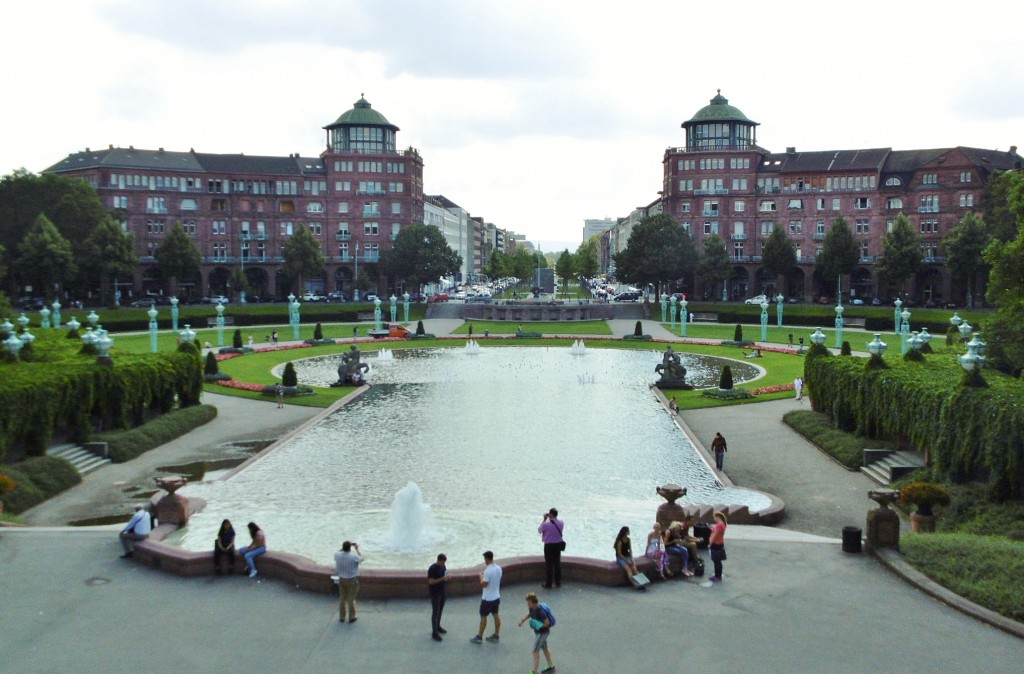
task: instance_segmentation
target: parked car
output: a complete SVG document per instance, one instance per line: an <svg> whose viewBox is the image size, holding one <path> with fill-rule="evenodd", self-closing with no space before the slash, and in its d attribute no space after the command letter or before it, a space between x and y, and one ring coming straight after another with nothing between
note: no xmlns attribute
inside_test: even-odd
<svg viewBox="0 0 1024 674"><path fill-rule="evenodd" d="M229 298L223 295L216 295L218 296L205 297L201 300L203 304L227 304L231 301Z"/></svg>
<svg viewBox="0 0 1024 674"><path fill-rule="evenodd" d="M850 301L851 305L858 305L856 306L864 305L864 303L863 299L859 298L855 298Z"/></svg>
<svg viewBox="0 0 1024 674"><path fill-rule="evenodd" d="M749 298L743 301L746 305L761 305L762 303L767 301L770 302L766 295L762 294Z"/></svg>
<svg viewBox="0 0 1024 674"><path fill-rule="evenodd" d="M327 296L315 293L306 293L301 300L304 302L327 302Z"/></svg>
<svg viewBox="0 0 1024 674"><path fill-rule="evenodd" d="M364 301L369 302L373 302L378 299L378 295L374 293L369 293L364 297Z"/></svg>
<svg viewBox="0 0 1024 674"><path fill-rule="evenodd" d="M617 301L636 301L640 299L640 293L638 292L627 291L627 292L620 293L613 298Z"/></svg>
<svg viewBox="0 0 1024 674"><path fill-rule="evenodd" d="M447 293L439 293L432 295L429 299L430 302L445 302L449 301L449 297Z"/></svg>
<svg viewBox="0 0 1024 674"><path fill-rule="evenodd" d="M329 302L347 302L347 297L344 292L339 291L335 291L328 294L326 301Z"/></svg>

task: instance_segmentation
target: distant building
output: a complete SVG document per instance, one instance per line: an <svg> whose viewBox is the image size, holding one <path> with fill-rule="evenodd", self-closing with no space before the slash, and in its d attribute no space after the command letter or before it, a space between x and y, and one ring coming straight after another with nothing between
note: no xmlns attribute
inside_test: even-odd
<svg viewBox="0 0 1024 674"><path fill-rule="evenodd" d="M270 157L120 148L73 153L44 172L83 178L95 187L104 205L118 213L126 231L133 233L141 264L128 288L145 292L166 292L167 288L152 255L172 225L180 221L203 255L200 273L195 279L181 279L182 295L228 294L232 268L242 267L254 296L281 298L292 292L340 290L350 295L355 275L365 273L378 291L398 290L379 277L377 263L403 226L424 221L423 160L415 148L397 149L397 128L361 97L354 106L326 127L326 148L317 156ZM322 275L306 279L306 288L300 289L282 274L282 248L300 225L307 226L321 243L326 262Z"/></svg>
<svg viewBox="0 0 1024 674"><path fill-rule="evenodd" d="M582 242L586 242L595 236L598 236L604 232L616 226L616 218L604 218L602 219L585 219L583 229Z"/></svg>
<svg viewBox="0 0 1024 674"><path fill-rule="evenodd" d="M883 148L798 152L794 146L776 154L756 145L756 122L750 120L719 93L684 124L685 146L667 148L663 158L664 179L661 203L665 211L692 233L699 252L708 236L716 234L726 241L733 263L728 282L728 297L738 299L763 292L811 299L834 294L836 279L816 279L813 264L835 216L844 216L861 245L861 263L849 278L849 296L868 299L882 295L874 262L882 252L882 239L899 213L906 213L922 237L924 266L909 283L912 296L920 302L963 302L965 289L953 287L939 246L941 240L968 212L978 209L985 185L992 171L1020 168L1023 162L1015 146L1006 151L960 147L899 151ZM799 265L785 276L782 288L761 266L762 245L775 226L783 228L796 246ZM721 288L711 288L696 277L687 281L695 298L721 296Z"/></svg>

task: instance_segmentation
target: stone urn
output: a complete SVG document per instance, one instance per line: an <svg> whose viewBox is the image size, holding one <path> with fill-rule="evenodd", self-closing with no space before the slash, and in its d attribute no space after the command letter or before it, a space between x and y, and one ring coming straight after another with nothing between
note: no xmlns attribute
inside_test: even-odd
<svg viewBox="0 0 1024 674"><path fill-rule="evenodd" d="M174 524L178 526L183 526L187 523L189 515L188 499L174 492L187 484L187 478L180 476L155 477L156 486L168 493L156 502L157 518L160 524Z"/></svg>
<svg viewBox="0 0 1024 674"><path fill-rule="evenodd" d="M682 521L686 513L684 507L676 503L676 500L687 494L687 488L674 483L670 483L656 488L656 493L667 501L658 507L656 517L657 522L665 529L674 521Z"/></svg>

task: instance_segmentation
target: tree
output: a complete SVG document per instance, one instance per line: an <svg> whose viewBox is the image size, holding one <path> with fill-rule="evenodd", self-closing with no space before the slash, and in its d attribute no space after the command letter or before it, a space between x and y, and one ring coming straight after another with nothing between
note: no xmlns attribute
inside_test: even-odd
<svg viewBox="0 0 1024 674"><path fill-rule="evenodd" d="M35 294L49 299L59 294L59 286L75 274L76 270L71 244L63 237L46 215L41 212L18 246L18 257L16 263L16 272L26 285L31 285Z"/></svg>
<svg viewBox="0 0 1024 674"><path fill-rule="evenodd" d="M107 215L93 228L85 242L86 255L82 260L82 275L91 287L99 285L103 301L113 305L113 291L114 283L117 278L131 278L139 259L134 252L133 236L129 233L125 233L112 216Z"/></svg>
<svg viewBox="0 0 1024 674"><path fill-rule="evenodd" d="M229 277L229 283L231 288L240 300L241 293L249 291L250 287L249 281L242 268L241 265L236 265L232 270Z"/></svg>
<svg viewBox="0 0 1024 674"><path fill-rule="evenodd" d="M566 248L559 256L556 263L555 271L559 278L563 287L563 294L565 293L568 282L574 275L575 267L574 255Z"/></svg>
<svg viewBox="0 0 1024 674"><path fill-rule="evenodd" d="M777 278L777 289L780 293L784 285L784 275L791 271L797 264L796 247L784 231L778 227L773 227L771 234L765 242L762 251L762 261L766 274Z"/></svg>
<svg viewBox="0 0 1024 674"><path fill-rule="evenodd" d="M300 296L305 290L305 277L323 273L324 257L320 243L304 224L300 224L294 233L285 244L282 250L282 255L284 259L282 270L289 279L298 279L298 292Z"/></svg>
<svg viewBox="0 0 1024 674"><path fill-rule="evenodd" d="M407 287L414 286L417 290L425 284L438 281L440 278L456 274L462 265L462 256L450 248L442 232L436 227L423 224L414 224L401 230L396 237L392 248L383 256L382 265L388 276L405 281Z"/></svg>
<svg viewBox="0 0 1024 674"><path fill-rule="evenodd" d="M487 262L482 266L481 271L493 280L494 279L503 278L513 276L511 261L508 255L501 251L493 250Z"/></svg>
<svg viewBox="0 0 1024 674"><path fill-rule="evenodd" d="M530 283L533 276L533 272L538 266L538 262L537 255L532 254L524 248L517 247L512 258L512 274L522 282ZM547 266L545 260L543 266ZM540 257L543 262L543 256Z"/></svg>
<svg viewBox="0 0 1024 674"><path fill-rule="evenodd" d="M860 247L843 215L834 219L824 240L821 254L817 256L815 263L815 270L824 286L832 288L840 276L850 274L859 262L860 256Z"/></svg>
<svg viewBox="0 0 1024 674"><path fill-rule="evenodd" d="M575 272L579 277L587 279L594 277L600 268L597 252L597 238L593 237L580 245L574 255L576 267Z"/></svg>
<svg viewBox="0 0 1024 674"><path fill-rule="evenodd" d="M991 267L986 294L987 300L997 306L996 312L982 321L982 331L988 342L988 357L993 366L1019 377L1024 366L1024 332L1019 328L1024 322L1024 230L1021 230L1016 239L1007 244L995 238L984 251L984 259Z"/></svg>
<svg viewBox="0 0 1024 674"><path fill-rule="evenodd" d="M690 235L666 213L644 218L634 227L627 243L626 249L614 255L617 276L628 282L644 285L679 279L692 270L697 258Z"/></svg>
<svg viewBox="0 0 1024 674"><path fill-rule="evenodd" d="M910 220L903 212L895 218L892 229L885 234L882 239L883 252L876 261L876 271L882 283L890 288L897 287L902 294L906 280L918 271L921 265L922 258L920 234L913 228Z"/></svg>
<svg viewBox="0 0 1024 674"><path fill-rule="evenodd" d="M1015 239L1019 230L1019 223L1024 220L1024 172L1018 170L1005 172L994 172L989 179L981 198L981 215L990 235L994 238L1004 242L1009 242Z"/></svg>
<svg viewBox="0 0 1024 674"><path fill-rule="evenodd" d="M199 273L201 257L197 246L185 231L181 223L175 223L162 243L153 251L157 266L163 276L170 281L170 291L173 296L178 296L178 285L181 279L193 278Z"/></svg>
<svg viewBox="0 0 1024 674"><path fill-rule="evenodd" d="M946 265L950 272L952 280L966 288L966 302L968 307L973 307L978 275L988 274L988 268L984 255L984 251L992 239L984 222L973 213L969 212L947 235L941 243L941 248L946 257Z"/></svg>
<svg viewBox="0 0 1024 674"><path fill-rule="evenodd" d="M725 242L718 235L712 234L704 239L704 249L697 265L697 273L702 277L705 288L714 287L720 283L724 284L728 278L730 261Z"/></svg>

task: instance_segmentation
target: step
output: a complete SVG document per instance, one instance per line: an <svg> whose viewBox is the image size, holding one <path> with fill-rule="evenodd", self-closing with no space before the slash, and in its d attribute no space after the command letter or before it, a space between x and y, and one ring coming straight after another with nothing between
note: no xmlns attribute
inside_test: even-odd
<svg viewBox="0 0 1024 674"><path fill-rule="evenodd" d="M887 486L891 483L890 476L888 469L884 469L878 466L880 462L876 462L867 466L863 466L860 468L861 472L880 485Z"/></svg>
<svg viewBox="0 0 1024 674"><path fill-rule="evenodd" d="M110 463L109 459L97 455L77 445L70 443L65 443L52 446L47 449L47 455L61 458L72 464L81 475L85 475L94 471Z"/></svg>

